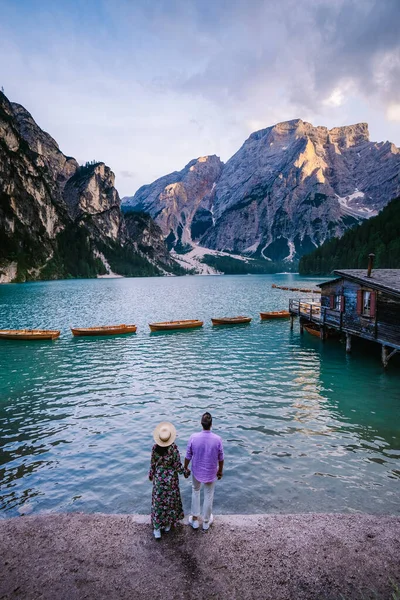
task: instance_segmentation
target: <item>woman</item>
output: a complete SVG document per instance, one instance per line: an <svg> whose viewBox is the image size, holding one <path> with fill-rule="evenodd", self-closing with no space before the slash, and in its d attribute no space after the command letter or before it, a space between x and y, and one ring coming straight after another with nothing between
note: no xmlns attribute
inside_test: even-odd
<svg viewBox="0 0 400 600"><path fill-rule="evenodd" d="M155 444L152 449L151 462L149 474L149 479L153 482L151 519L155 539L161 539L161 529L167 532L181 520L184 516L180 492L178 474L184 474L187 478L191 472L187 469L183 469L178 448L174 442L176 438L176 430L173 424L168 422L162 422L155 429L153 433Z"/></svg>

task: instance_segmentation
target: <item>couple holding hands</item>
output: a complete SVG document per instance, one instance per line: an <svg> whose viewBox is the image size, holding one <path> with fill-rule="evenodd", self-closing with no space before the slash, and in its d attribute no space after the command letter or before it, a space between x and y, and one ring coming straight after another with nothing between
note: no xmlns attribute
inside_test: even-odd
<svg viewBox="0 0 400 600"><path fill-rule="evenodd" d="M153 482L151 518L152 522L154 537L160 540L162 529L166 532L184 518L178 475L183 474L187 479L192 473L192 504L189 522L193 529L199 529L200 503L200 488L204 485L203 523L202 527L204 531L208 530L213 521L212 508L216 479L221 479L223 474L224 456L222 440L219 436L211 432L212 418L210 413L206 411L201 418L202 431L192 435L188 441L184 465L182 465L178 448L175 443L176 435L176 430L172 423L166 422L160 423L153 432L155 443L152 449L149 479ZM187 467L192 461L191 470Z"/></svg>

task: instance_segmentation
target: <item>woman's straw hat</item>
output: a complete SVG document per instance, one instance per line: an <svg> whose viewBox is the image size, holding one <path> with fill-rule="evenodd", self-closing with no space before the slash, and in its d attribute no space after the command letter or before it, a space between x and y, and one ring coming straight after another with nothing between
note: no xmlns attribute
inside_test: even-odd
<svg viewBox="0 0 400 600"><path fill-rule="evenodd" d="M176 437L176 430L173 424L169 422L162 422L154 429L153 436L155 443L162 447L166 447L170 445L175 441Z"/></svg>

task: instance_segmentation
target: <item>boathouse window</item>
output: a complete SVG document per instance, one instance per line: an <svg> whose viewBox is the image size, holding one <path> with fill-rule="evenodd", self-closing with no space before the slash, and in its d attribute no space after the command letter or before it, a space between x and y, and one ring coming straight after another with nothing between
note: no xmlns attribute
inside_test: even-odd
<svg viewBox="0 0 400 600"><path fill-rule="evenodd" d="M376 309L376 292L364 290L358 290L357 295L357 313L364 316L369 317L375 317Z"/></svg>
<svg viewBox="0 0 400 600"><path fill-rule="evenodd" d="M371 292L365 291L363 293L362 314L366 316L372 316L370 315L371 309Z"/></svg>
<svg viewBox="0 0 400 600"><path fill-rule="evenodd" d="M345 300L344 295L340 294L331 294L330 297L330 308L337 311L344 312Z"/></svg>

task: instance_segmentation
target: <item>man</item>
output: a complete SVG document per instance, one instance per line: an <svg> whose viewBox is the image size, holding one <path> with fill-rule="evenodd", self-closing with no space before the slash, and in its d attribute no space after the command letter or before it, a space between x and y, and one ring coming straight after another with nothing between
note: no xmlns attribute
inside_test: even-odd
<svg viewBox="0 0 400 600"><path fill-rule="evenodd" d="M190 461L192 461L192 500L191 515L189 518L189 524L195 529L199 529L200 499L200 490L202 483L204 486L203 523L203 531L208 530L213 521L212 509L215 484L217 479L219 480L223 477L224 456L222 440L219 436L211 432L212 420L211 413L207 412L202 415L201 423L203 430L191 436L188 442L184 468L188 468Z"/></svg>

